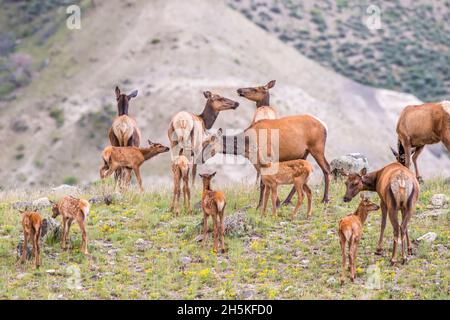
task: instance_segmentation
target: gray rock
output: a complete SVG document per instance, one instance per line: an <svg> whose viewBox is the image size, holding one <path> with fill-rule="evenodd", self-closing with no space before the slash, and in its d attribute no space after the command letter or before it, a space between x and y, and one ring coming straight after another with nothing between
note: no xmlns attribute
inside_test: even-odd
<svg viewBox="0 0 450 320"><path fill-rule="evenodd" d="M33 206L32 202L30 201L20 201L12 204L12 208L16 210L32 210Z"/></svg>
<svg viewBox="0 0 450 320"><path fill-rule="evenodd" d="M33 201L32 204L32 205L35 210L49 207L52 205L50 201L47 197L43 197Z"/></svg>
<svg viewBox="0 0 450 320"><path fill-rule="evenodd" d="M426 211L419 215L418 216L419 218L434 217L438 217L442 215L448 214L449 210L447 209L434 209L432 210Z"/></svg>
<svg viewBox="0 0 450 320"><path fill-rule="evenodd" d="M141 239L137 239L135 243L135 248L136 246L137 250L142 252L147 250L150 247L151 243L150 241L146 240L139 238Z"/></svg>
<svg viewBox="0 0 450 320"><path fill-rule="evenodd" d="M430 201L432 206L437 209L442 208L448 203L448 199L446 195L444 194L437 194L433 195Z"/></svg>
<svg viewBox="0 0 450 320"><path fill-rule="evenodd" d="M225 235L229 235L240 236L247 234L252 228L251 224L249 222L245 211L238 211L231 215L225 217L224 221ZM196 227L197 232L202 232L203 224L203 219ZM203 235L199 234L193 241L200 242L203 240ZM209 230L210 234L212 231L212 223L211 218L208 222Z"/></svg>
<svg viewBox="0 0 450 320"><path fill-rule="evenodd" d="M352 173L356 173L360 172L364 168L369 169L369 164L367 158L363 155L359 153L351 153L332 160L330 164L332 172L335 177L340 177L340 176Z"/></svg>
<svg viewBox="0 0 450 320"><path fill-rule="evenodd" d="M80 194L81 193L81 189L75 186L72 186L64 184L57 187L51 189L52 193L55 195L63 197L62 196L70 195L75 196L76 196Z"/></svg>
<svg viewBox="0 0 450 320"><path fill-rule="evenodd" d="M437 238L437 234L434 232L429 232L425 234L418 238L417 237L417 241L424 241L429 243L433 242Z"/></svg>
<svg viewBox="0 0 450 320"><path fill-rule="evenodd" d="M182 257L180 260L182 264L188 264L192 262L192 259L190 257L184 256L186 257Z"/></svg>

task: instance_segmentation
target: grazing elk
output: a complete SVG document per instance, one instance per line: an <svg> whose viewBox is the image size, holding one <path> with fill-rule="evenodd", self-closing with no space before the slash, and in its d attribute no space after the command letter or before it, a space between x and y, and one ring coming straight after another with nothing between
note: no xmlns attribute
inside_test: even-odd
<svg viewBox="0 0 450 320"><path fill-rule="evenodd" d="M307 217L311 217L312 205L312 192L307 183L310 176L313 171L313 167L308 161L299 159L277 163L261 164L261 179L264 186L263 204L261 208L261 214L265 215L269 194L272 193L272 213L275 218L277 215L277 206L276 202L278 185L293 184L298 196L298 201L292 213L292 219L295 219L298 211L303 201L305 191L308 201Z"/></svg>
<svg viewBox="0 0 450 320"><path fill-rule="evenodd" d="M170 142L170 146L173 155L177 154L174 150L177 146L189 152L188 156L194 156L192 167L192 184L194 184L195 180L197 164L197 156L201 153L203 140L210 134L206 131L211 129L220 112L231 109L234 110L239 106L239 103L216 94L207 91L203 93L205 98L207 99L206 104L202 113L198 115L185 111L179 112L173 116L168 131L168 137Z"/></svg>
<svg viewBox="0 0 450 320"><path fill-rule="evenodd" d="M391 148L398 161L409 168L412 154L412 160L414 164L417 180L422 181L417 164L417 159L423 150L425 145L430 144L434 144L441 141L449 152L450 150L450 101L444 101L439 103L427 103L420 105L414 105L404 108L398 120L396 129L398 137L398 152Z"/></svg>
<svg viewBox="0 0 450 320"><path fill-rule="evenodd" d="M270 104L270 95L269 90L275 86L276 81L272 80L265 85L257 87L241 88L237 90L238 95L252 101L256 102L256 108L253 119L252 123L265 119L277 119L278 115L275 109Z"/></svg>
<svg viewBox="0 0 450 320"><path fill-rule="evenodd" d="M391 263L396 264L398 241L402 243L402 264L408 260L404 249L408 247L408 254L412 254L412 248L407 229L408 223L415 209L415 205L420 191L419 184L413 173L407 168L398 162L390 164L375 172L367 173L367 169L363 168L359 174L349 174L346 183L346 193L344 197L344 202L348 202L361 191L376 191L380 198L380 205L382 213L381 230L376 252L378 254L382 254L382 244L387 214L393 227L394 239ZM402 221L400 225L398 220L398 209L402 214Z"/></svg>
<svg viewBox="0 0 450 320"><path fill-rule="evenodd" d="M138 91L134 90L131 94L127 95L122 93L118 86L115 90L118 112L118 116L114 120L109 132L109 139L112 146L120 147L131 146L139 147L140 145L141 134L137 124L136 120L128 115L129 101L137 96ZM118 170L115 174L115 179L120 180L125 178L125 175L130 175L129 171L122 172L122 170Z"/></svg>
<svg viewBox="0 0 450 320"><path fill-rule="evenodd" d="M144 162L161 153L169 151L169 148L158 143L153 143L148 139L149 147L145 148L131 147L115 147L109 146L104 149L102 153L103 165L100 169L100 176L102 180L107 177L117 170L122 168L125 169L133 170L136 176L141 191L143 191L141 174L140 173L140 167ZM131 179L130 175L127 179Z"/></svg>
<svg viewBox="0 0 450 320"><path fill-rule="evenodd" d="M182 154L183 150L181 148L179 156L175 157L172 161L172 170L174 181L173 196L172 203L170 209L173 213L174 209L178 217L180 210L180 208L181 179L183 182L183 203L189 215L191 213L190 200L189 175L191 165L188 158Z"/></svg>
<svg viewBox="0 0 450 320"><path fill-rule="evenodd" d="M346 250L347 245L349 250L348 255L352 283L354 281L356 273L356 269L355 265L359 243L362 236L363 226L368 216L369 212L380 210L379 206L372 202L361 193L361 200L357 209L355 212L343 218L339 221L338 230L342 255L341 285L345 282L346 264L347 255Z"/></svg>
<svg viewBox="0 0 450 320"><path fill-rule="evenodd" d="M278 115L274 107L270 106L270 95L269 90L275 86L276 81L272 80L265 85L257 87L241 88L237 90L238 95L252 101L256 102L256 108L252 122L252 124L258 121L265 119L277 119ZM258 183L260 179L260 171L256 168L257 172L256 183Z"/></svg>
<svg viewBox="0 0 450 320"><path fill-rule="evenodd" d="M225 251L224 240L224 234L225 230L224 223L224 212L226 204L225 196L223 192L219 191L215 191L211 190L211 179L215 176L216 172L215 172L211 174L200 174L201 179L202 177L203 183L202 202L201 202L204 215L203 222L203 244L205 247L207 242L208 236L208 218L210 215L213 221L214 233L214 245L213 249L216 253L218 250L218 235L220 231L221 243L221 252L224 253Z"/></svg>
<svg viewBox="0 0 450 320"><path fill-rule="evenodd" d="M279 162L301 159L305 160L310 153L312 155L324 173L325 187L322 202L328 202L330 166L325 157L325 147L327 135L327 127L323 122L315 117L308 115L299 115L297 116L290 116L272 120L267 119L259 121L253 124L241 133L229 136L223 135L220 140L216 134L205 140L202 156L204 162L208 157L212 157L217 153L241 155L250 160L257 170L259 170L261 155L264 155L265 150L272 155L277 154ZM261 185L260 195L258 209L261 205L265 186ZM297 190L293 187L285 203L288 203ZM274 134L278 134L277 143L271 143L272 129ZM267 140L263 139L267 136Z"/></svg>
<svg viewBox="0 0 450 320"><path fill-rule="evenodd" d="M66 196L58 202L53 204L52 210L53 214L52 217L55 218L60 214L62 218L62 228L63 228L61 240L61 246L63 250L66 250L66 244L72 222L76 221L78 224L82 233L82 237L81 250L85 255L89 255L88 248L88 239L86 229L86 220L90 210L90 204L87 200L83 199L79 199L71 196Z"/></svg>
<svg viewBox="0 0 450 320"><path fill-rule="evenodd" d="M41 215L37 212L21 211L22 217L22 224L24 236L24 241L22 245L22 252L20 261L22 264L25 262L27 254L27 246L29 241L31 241L33 248L34 264L34 268L38 269L41 263L40 254L40 240L42 225L42 220Z"/></svg>

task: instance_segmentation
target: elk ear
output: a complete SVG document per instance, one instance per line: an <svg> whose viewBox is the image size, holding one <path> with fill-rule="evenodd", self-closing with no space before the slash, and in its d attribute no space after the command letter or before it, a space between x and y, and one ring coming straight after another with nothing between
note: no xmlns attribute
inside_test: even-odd
<svg viewBox="0 0 450 320"><path fill-rule="evenodd" d="M204 175L203 174L199 174L200 177L203 178L204 178Z"/></svg>
<svg viewBox="0 0 450 320"><path fill-rule="evenodd" d="M360 174L361 176L365 176L367 173L367 168L363 167L365 168L361 169Z"/></svg>
<svg viewBox="0 0 450 320"><path fill-rule="evenodd" d="M214 172L210 175L211 177L212 179L216 174L216 172Z"/></svg>
<svg viewBox="0 0 450 320"><path fill-rule="evenodd" d="M271 80L270 83L269 81L265 87L266 90L270 89L274 87L276 83L276 80Z"/></svg>
<svg viewBox="0 0 450 320"><path fill-rule="evenodd" d="M210 99L212 95L210 91L207 91L203 92L203 93L206 99Z"/></svg>
<svg viewBox="0 0 450 320"><path fill-rule="evenodd" d="M153 145L153 144L150 139L148 139L148 143L150 146Z"/></svg>
<svg viewBox="0 0 450 320"><path fill-rule="evenodd" d="M366 199L364 193L362 192L361 191L360 196L361 200L365 200Z"/></svg>
<svg viewBox="0 0 450 320"><path fill-rule="evenodd" d="M133 91L127 96L129 101L131 98L135 98L138 94L138 90L135 90Z"/></svg>
<svg viewBox="0 0 450 320"><path fill-rule="evenodd" d="M116 86L115 90L117 100L118 99L119 99L121 92L118 86Z"/></svg>
<svg viewBox="0 0 450 320"><path fill-rule="evenodd" d="M221 128L220 128L217 130L216 137L221 137L223 133L223 129Z"/></svg>
<svg viewBox="0 0 450 320"><path fill-rule="evenodd" d="M395 150L392 146L390 148L395 157L398 158L399 157L399 153L396 151Z"/></svg>

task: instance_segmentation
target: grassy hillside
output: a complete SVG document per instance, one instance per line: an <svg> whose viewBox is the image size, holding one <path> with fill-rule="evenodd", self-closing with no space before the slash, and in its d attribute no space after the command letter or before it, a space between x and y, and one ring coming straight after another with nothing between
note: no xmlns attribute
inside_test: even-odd
<svg viewBox="0 0 450 320"><path fill-rule="evenodd" d="M329 68L361 83L373 86L411 93L426 101L439 101L450 98L450 76L446 67L450 64L450 26L447 22L450 18L450 0L424 1L403 0L387 1L348 0L334 1L330 0L310 1L270 0L227 0L231 5L264 29L276 35L283 41L293 46L303 54ZM381 19L381 29L370 31L363 21L368 15L366 11L370 4L380 7Z"/></svg>
<svg viewBox="0 0 450 320"><path fill-rule="evenodd" d="M338 220L356 208L357 198L349 204L342 203L343 183L332 183L332 204L325 206L319 203L322 186L314 186L314 209L312 219L306 219L304 206L295 221L289 221L291 208L284 208L277 219L262 217L252 208L256 200L256 190L243 185L231 185L225 189L228 200L226 216L240 210L246 213L246 228L241 232L226 236L226 254L211 253L212 239L206 249L195 241L203 215L197 210L191 217L184 214L176 218L166 210L170 202L170 192L166 190L150 191L143 194L132 191L109 206L102 204L93 205L88 221L89 248L91 255L88 259L79 252L80 234L77 226L72 226L71 237L72 248L65 252L61 251L59 244L52 241L43 244L43 265L39 271L33 271L30 264L18 267L15 250L21 230L18 212L10 207L17 200L28 200L50 194L43 190L32 192L4 192L0 194L0 299L74 299L259 299L449 299L449 225L448 210L438 217L425 216L431 195L438 193L450 194L448 185L441 180L427 181L423 186L415 213L408 227L413 240L430 231L437 233L437 239L431 244L421 243L414 245L414 254L407 265L390 266L389 259L392 242L392 231L389 221L386 231L384 257L373 255L379 233L380 212L372 213L366 224L357 262L357 278L355 283L347 282L342 288L339 284L340 251L336 229ZM83 191L85 198L111 192L111 186L104 183ZM373 267L380 272L381 288L376 290L368 288ZM200 190L196 189L194 193L193 204L199 200ZM48 217L50 209L44 209L41 214ZM289 191L284 187L283 194Z"/></svg>

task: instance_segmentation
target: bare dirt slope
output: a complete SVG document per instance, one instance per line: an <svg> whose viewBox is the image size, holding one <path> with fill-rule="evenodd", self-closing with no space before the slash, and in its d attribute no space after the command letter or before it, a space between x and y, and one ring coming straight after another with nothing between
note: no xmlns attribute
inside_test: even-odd
<svg viewBox="0 0 450 320"><path fill-rule="evenodd" d="M62 39L50 51L50 65L32 84L18 94L17 100L0 104L0 179L2 186L38 184L56 184L73 175L80 183L97 179L100 162L100 151L108 144L107 131L115 111L114 87L117 83L125 90L139 89L139 96L131 103L130 114L136 117L144 138L168 144L166 135L170 117L179 110L188 110L200 113L205 102L201 91L210 90L238 100L242 105L235 111L228 111L220 115L215 127L231 128L244 128L250 123L254 109L253 104L238 98L234 91L241 86L261 84L272 79L278 80L273 92L272 103L277 106L281 115L309 113L317 116L327 123L329 130L327 153L328 159L350 152L360 152L367 155L374 168L393 160L389 150L389 144L395 145L395 119L404 105L419 102L414 96L362 86L335 73L300 55L297 51L261 29L222 2L202 0L183 1L179 0L115 1L96 2L96 7L83 15L82 29L77 31L62 30L58 36ZM166 154L143 164L144 183L148 185L170 180L168 163L170 155ZM450 162L446 156L439 158L430 152L428 148L420 158L424 176L449 175ZM219 178L253 179L253 169L248 165L221 171ZM24 130L12 130L18 123L27 126Z"/></svg>

